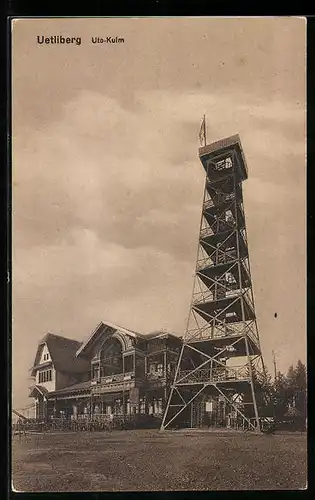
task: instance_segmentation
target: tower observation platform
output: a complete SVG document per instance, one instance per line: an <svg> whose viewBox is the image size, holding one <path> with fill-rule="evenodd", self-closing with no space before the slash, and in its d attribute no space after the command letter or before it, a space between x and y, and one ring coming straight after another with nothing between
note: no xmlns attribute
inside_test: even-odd
<svg viewBox="0 0 315 500"><path fill-rule="evenodd" d="M161 430L174 427L228 427L241 429L260 430L260 410L264 404L264 390L265 371L261 350L256 316L249 256L242 188L242 183L248 178L248 170L239 135L238 134L199 148L199 158L205 171L205 181L193 291L188 320L183 343L161 426Z"/></svg>

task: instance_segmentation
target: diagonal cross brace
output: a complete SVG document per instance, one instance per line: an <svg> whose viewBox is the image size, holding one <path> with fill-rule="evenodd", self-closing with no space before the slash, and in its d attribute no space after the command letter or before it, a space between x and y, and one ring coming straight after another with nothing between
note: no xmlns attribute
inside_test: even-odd
<svg viewBox="0 0 315 500"><path fill-rule="evenodd" d="M188 407L191 402L203 391L206 386L206 384L204 384L202 388L195 394L193 396L175 415L164 425L164 429L165 428L181 413L184 409Z"/></svg>

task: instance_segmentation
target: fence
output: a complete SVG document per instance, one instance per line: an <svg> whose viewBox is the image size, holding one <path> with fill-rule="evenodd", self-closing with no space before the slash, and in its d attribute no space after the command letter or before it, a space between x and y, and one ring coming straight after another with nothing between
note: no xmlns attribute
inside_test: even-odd
<svg viewBox="0 0 315 500"><path fill-rule="evenodd" d="M105 415L99 415L92 418L81 417L75 420L63 418L53 418L46 421L33 419L33 420L18 421L17 423L12 425L12 435L18 435L35 432L37 433L52 432L85 432L96 432L118 430L122 430L142 428L157 428L160 424L160 417L152 415L142 415L114 416L111 418Z"/></svg>

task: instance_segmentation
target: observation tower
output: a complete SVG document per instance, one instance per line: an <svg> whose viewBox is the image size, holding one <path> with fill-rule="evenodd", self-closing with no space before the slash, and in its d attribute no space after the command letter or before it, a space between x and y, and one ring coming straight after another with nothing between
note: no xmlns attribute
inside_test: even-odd
<svg viewBox="0 0 315 500"><path fill-rule="evenodd" d="M199 158L205 171L205 185L203 198L194 286L188 321L173 381L161 425L161 430L183 427L226 427L259 431L260 427L260 409L265 405L263 388L265 373L256 318L251 271L250 267L242 184L248 178L248 171L239 135L235 135L207 145L205 137L205 123L204 119L204 144L199 150Z"/></svg>

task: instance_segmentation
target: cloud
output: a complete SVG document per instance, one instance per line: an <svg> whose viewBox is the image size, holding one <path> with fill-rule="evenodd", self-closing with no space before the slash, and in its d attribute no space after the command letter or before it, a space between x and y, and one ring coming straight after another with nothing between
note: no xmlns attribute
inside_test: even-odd
<svg viewBox="0 0 315 500"><path fill-rule="evenodd" d="M296 224L303 223L303 206L305 182L304 144L299 135L289 134L288 130L301 130L305 117L302 107L289 102L276 103L260 100L239 92L210 94L152 91L134 91L135 108L127 108L112 97L96 92L82 91L64 104L59 119L35 130L19 127L15 129L13 167L13 289L15 363L31 364L37 340L48 330L78 339L85 338L100 320L105 319L144 332L164 326L181 334L185 327L191 295L204 180L204 173L197 156L198 149L197 136L202 114L207 111L209 141L240 132L249 168L249 178L244 185L245 201L250 247L257 286L257 304L264 303L266 308L258 307L267 345L271 340L276 328L268 319L280 289L272 279L282 279L290 259L299 253L300 235L289 231L294 210ZM288 288L281 287L282 300L278 304L280 311L286 310L292 287L301 288L297 269L291 280L282 280ZM289 323L296 324L298 320L289 312L290 319L278 324L289 340L294 334L286 331ZM23 348L25 336L30 338L28 356L23 360ZM270 241L274 241L279 253L270 250Z"/></svg>
<svg viewBox="0 0 315 500"><path fill-rule="evenodd" d="M272 111L274 103L265 106L266 116L272 117L269 128L260 129L248 112L256 107L250 103L245 106L241 98L237 98L232 121L229 114L236 96L193 94L183 96L174 92L145 92L138 96L141 106L141 112L125 111L115 99L85 91L65 105L62 120L54 123L35 133L26 147L24 138L17 135L14 159L14 176L15 188L13 193L17 247L54 242L58 244L72 235L68 228L92 228L102 240L119 244L128 248L150 244L173 253L172 244L182 239L181 246L184 250L185 231L178 231L176 238L163 239L163 232L186 226L188 234L197 223L203 186L203 172L198 162L196 137L199 124L191 122L191 116L200 116L204 108L211 110L208 120L211 137L212 124L216 122L216 134L213 139L240 131L249 167L248 194L254 203L281 198L284 203L288 202L287 180L294 180L298 197L305 186L305 169L303 160L304 142L288 140L281 127L276 127ZM299 127L303 113L296 114L295 107L277 104L278 116L282 108L291 119L292 127ZM271 190L277 190L277 196L271 196ZM248 126L248 119L252 119L252 126ZM187 253L191 256L191 243Z"/></svg>

